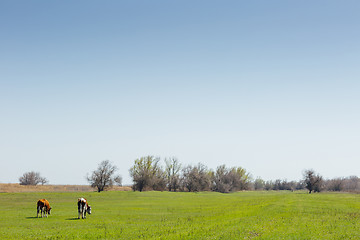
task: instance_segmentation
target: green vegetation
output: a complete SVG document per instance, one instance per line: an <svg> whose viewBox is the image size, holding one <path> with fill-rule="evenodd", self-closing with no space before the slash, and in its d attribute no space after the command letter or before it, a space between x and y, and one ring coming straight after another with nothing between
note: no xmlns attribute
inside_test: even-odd
<svg viewBox="0 0 360 240"><path fill-rule="evenodd" d="M118 192L54 193L0 193L0 212L2 216L0 223L0 239L360 239L360 195L341 193L328 193L308 194L304 192L273 192L241 192L226 194L211 192L192 193L178 192ZM92 214L84 220L77 220L77 197L86 197L92 207ZM49 199L52 209L52 214L47 218L36 218L36 201L41 198Z"/></svg>

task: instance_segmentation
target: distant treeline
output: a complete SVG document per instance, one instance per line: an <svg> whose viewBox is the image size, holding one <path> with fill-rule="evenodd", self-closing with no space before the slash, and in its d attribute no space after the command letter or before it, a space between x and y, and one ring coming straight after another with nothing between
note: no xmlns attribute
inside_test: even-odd
<svg viewBox="0 0 360 240"><path fill-rule="evenodd" d="M260 178L255 179L252 183L252 187L251 190L292 190L290 191L298 190L302 190L307 189L306 176L304 176L304 179L297 181L290 181L278 179L274 181L265 181ZM319 183L319 187L318 192L323 191L337 191L356 192L360 192L360 179L356 176L349 176L351 177L337 178L324 180L322 179Z"/></svg>
<svg viewBox="0 0 360 240"><path fill-rule="evenodd" d="M164 159L165 165L160 165L160 158L152 156L146 156L135 160L133 167L129 170L134 183L132 187L134 191L158 190L159 191L187 191L191 192L206 191L214 191L224 193L245 190L300 190L307 189L309 193L313 192L328 191L345 191L356 192L360 191L360 180L357 176L353 176L345 178L339 178L324 180L322 176L316 173L312 170L307 170L303 172L304 178L298 181L290 181L278 179L274 181L265 181L260 178L252 179L251 174L241 167L227 167L223 165L218 166L215 171L202 164L184 166L174 157Z"/></svg>
<svg viewBox="0 0 360 240"><path fill-rule="evenodd" d="M309 193L325 191L337 191L360 192L360 180L357 176L329 179L325 180L321 175L310 169L303 172L303 179L296 181L290 181L279 179L272 181L266 181L260 178L253 179L250 173L241 167L228 167L224 165L220 165L214 171L203 164L199 163L195 165L187 165L183 166L176 157L164 158L164 166L160 162L160 158L152 156L146 156L135 160L133 166L129 170L131 176L133 181L132 189L135 191L147 191L151 190L160 191L186 191L190 192L211 191L226 193L245 190L290 190L290 191L307 189ZM115 184L121 186L122 182L121 176L115 174L117 167L108 160L104 160L99 164L98 168L91 173L87 175L87 179L91 186L100 192L110 188ZM19 179L20 185L33 185L44 184L48 182L46 178L41 177L39 172L25 172Z"/></svg>

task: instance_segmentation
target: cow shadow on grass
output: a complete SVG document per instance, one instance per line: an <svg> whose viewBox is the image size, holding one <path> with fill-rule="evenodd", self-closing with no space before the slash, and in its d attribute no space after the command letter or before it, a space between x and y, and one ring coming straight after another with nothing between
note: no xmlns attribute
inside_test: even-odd
<svg viewBox="0 0 360 240"><path fill-rule="evenodd" d="M42 219L39 217L26 217L26 219ZM79 220L77 217L75 218L68 218L64 220Z"/></svg>

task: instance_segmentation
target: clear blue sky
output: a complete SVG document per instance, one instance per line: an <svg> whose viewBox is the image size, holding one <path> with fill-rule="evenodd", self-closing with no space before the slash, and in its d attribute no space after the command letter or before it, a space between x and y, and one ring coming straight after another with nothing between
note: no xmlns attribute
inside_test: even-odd
<svg viewBox="0 0 360 240"><path fill-rule="evenodd" d="M132 183L128 171L136 158L147 155L154 155L162 158L175 156L185 165L200 162L213 169L222 164L243 167L255 177L259 176L266 180L284 179L301 180L303 170L311 168L328 178L360 174L360 14L360 2L354 1L129 1L14 1L0 2L0 182L18 182L18 178L26 171L38 171L53 184L87 184L85 177L103 160L108 159L118 166L125 185Z"/></svg>

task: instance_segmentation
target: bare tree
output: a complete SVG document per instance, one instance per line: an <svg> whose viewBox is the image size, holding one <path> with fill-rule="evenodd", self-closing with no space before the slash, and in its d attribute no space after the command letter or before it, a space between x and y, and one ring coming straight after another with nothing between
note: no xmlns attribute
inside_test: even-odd
<svg viewBox="0 0 360 240"><path fill-rule="evenodd" d="M180 175L181 165L178 160L177 158L173 157L170 158L165 160L166 167L165 168L165 172L167 183L167 187L169 191L173 191L175 192L180 186Z"/></svg>
<svg viewBox="0 0 360 240"><path fill-rule="evenodd" d="M257 190L263 190L265 187L265 181L259 177L254 181L254 189Z"/></svg>
<svg viewBox="0 0 360 240"><path fill-rule="evenodd" d="M122 186L122 177L119 175L114 178L114 182L119 186Z"/></svg>
<svg viewBox="0 0 360 240"><path fill-rule="evenodd" d="M212 190L215 191L223 193L229 193L232 189L232 180L230 175L230 171L227 169L226 169L225 165L220 165L222 166L217 167L216 171L212 174Z"/></svg>
<svg viewBox="0 0 360 240"><path fill-rule="evenodd" d="M310 194L313 190L315 192L319 192L322 190L323 186L323 177L318 174L315 173L313 169L312 171L311 169L309 170L305 170L304 175L304 181L306 189L308 189Z"/></svg>
<svg viewBox="0 0 360 240"><path fill-rule="evenodd" d="M190 165L182 169L183 174L182 181L182 187L184 191L185 189L190 192L194 192L210 190L211 178L211 172L207 169L205 165L204 165L200 163L196 166L192 166Z"/></svg>
<svg viewBox="0 0 360 240"><path fill-rule="evenodd" d="M226 168L225 164L220 166L216 168L216 172L212 174L213 190L216 191L224 193L225 193L242 190L246 190L250 188L250 177L248 173L246 173L246 170L240 167Z"/></svg>
<svg viewBox="0 0 360 240"><path fill-rule="evenodd" d="M273 190L274 186L274 182L271 180L269 180L265 182L264 189L268 191L271 190Z"/></svg>
<svg viewBox="0 0 360 240"><path fill-rule="evenodd" d="M251 173L246 172L246 170L244 168L240 167L232 167L230 171L230 175L232 179L233 185L232 191L247 190L250 188L251 179L250 174Z"/></svg>
<svg viewBox="0 0 360 240"><path fill-rule="evenodd" d="M298 183L295 181L290 181L278 179L277 178L273 184L272 190L288 190L293 191L298 188Z"/></svg>
<svg viewBox="0 0 360 240"><path fill-rule="evenodd" d="M146 156L135 160L134 165L129 171L134 183L133 186L133 190L136 191L136 190L141 191L149 189L150 190L164 190L166 186L165 175L159 163L160 159L156 157L152 156Z"/></svg>
<svg viewBox="0 0 360 240"><path fill-rule="evenodd" d="M41 176L39 172L30 171L32 172L27 172L23 174L24 175L19 178L20 185L37 185L41 183L43 185L49 182L48 181L46 178L42 177Z"/></svg>
<svg viewBox="0 0 360 240"><path fill-rule="evenodd" d="M360 190L360 178L359 178L356 176L351 176L345 179L344 188L345 191L354 192L359 192Z"/></svg>
<svg viewBox="0 0 360 240"><path fill-rule="evenodd" d="M86 177L89 183L90 183L92 187L97 188L98 193L99 192L103 191L112 186L116 181L116 183L121 185L121 178L119 175L115 176L115 171L116 173L117 168L115 165L111 164L109 160L103 160L98 166L97 170L94 170L91 175Z"/></svg>
<svg viewBox="0 0 360 240"><path fill-rule="evenodd" d="M345 180L344 178L333 178L335 179L326 180L325 183L325 189L328 191L342 191L344 190Z"/></svg>

